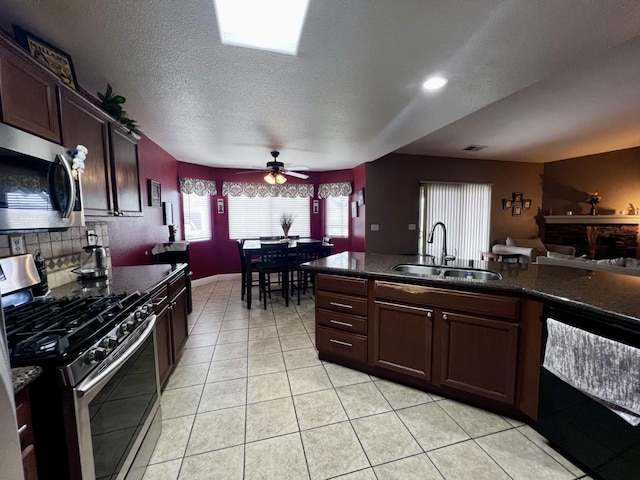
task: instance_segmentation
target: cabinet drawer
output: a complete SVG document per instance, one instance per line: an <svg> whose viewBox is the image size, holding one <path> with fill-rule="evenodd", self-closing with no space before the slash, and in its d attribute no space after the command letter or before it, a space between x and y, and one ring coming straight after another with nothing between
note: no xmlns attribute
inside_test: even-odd
<svg viewBox="0 0 640 480"><path fill-rule="evenodd" d="M361 295L366 296L367 294L367 289L368 281L365 279L345 277L320 274L316 276L317 289L322 290L326 290L349 294Z"/></svg>
<svg viewBox="0 0 640 480"><path fill-rule="evenodd" d="M367 335L367 324L366 317L362 317L340 313L334 311L317 308L316 319L318 324L333 328L363 335Z"/></svg>
<svg viewBox="0 0 640 480"><path fill-rule="evenodd" d="M336 294L331 292L317 291L316 294L316 303L317 307L345 313L366 316L367 314L367 299L353 296Z"/></svg>
<svg viewBox="0 0 640 480"><path fill-rule="evenodd" d="M323 327L316 328L316 341L317 347L320 352L335 356L346 358L361 362L367 362L367 337L355 334L346 333L336 330Z"/></svg>
<svg viewBox="0 0 640 480"><path fill-rule="evenodd" d="M184 273L181 273L178 278L171 281L168 285L168 295L170 300L173 300L180 292L185 286L185 277Z"/></svg>
<svg viewBox="0 0 640 480"><path fill-rule="evenodd" d="M154 313L159 314L164 309L168 306L169 302L168 294L168 290L166 286L162 286L158 291L153 292L151 300L154 312Z"/></svg>
<svg viewBox="0 0 640 480"><path fill-rule="evenodd" d="M483 314L517 320L519 319L519 308L520 302L518 298L443 289L406 284L402 284L380 281L375 281L375 294L376 298L392 300L404 303L408 303L433 307L448 308L473 313Z"/></svg>

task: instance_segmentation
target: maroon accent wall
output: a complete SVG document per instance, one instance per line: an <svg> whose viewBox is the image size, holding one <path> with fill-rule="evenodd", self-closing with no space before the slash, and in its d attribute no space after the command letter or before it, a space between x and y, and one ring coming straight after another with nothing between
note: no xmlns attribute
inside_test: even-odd
<svg viewBox="0 0 640 480"><path fill-rule="evenodd" d="M153 179L161 183L162 202L171 202L174 206L174 221L178 224L182 223L179 209L177 183L177 160L147 137L143 136L139 142L139 169L143 210L144 217L116 218L108 222L111 256L113 266L118 266L148 264L153 262L151 250L155 244L168 241L168 227L163 225L162 207L148 207L147 179Z"/></svg>
<svg viewBox="0 0 640 480"><path fill-rule="evenodd" d="M192 265L193 279L206 277L217 274L236 273L240 272L240 260L236 242L229 239L228 224L228 211L226 198L222 194L222 185L224 181L241 182L263 182L264 172L258 171L241 175L236 173L244 170L221 168L215 168L181 162L177 162L177 176L196 178L215 181L217 186L218 194L211 198L212 224L213 235L211 240L190 243L190 250ZM353 175L350 169L330 172L308 172L309 180L304 180L293 177L288 177L288 183L314 183L317 199L317 191L319 183L353 181ZM324 202L320 201L320 214L311 214L311 237L321 239L324 235ZM333 251L335 253L351 249L351 239L335 239ZM225 210L224 214L217 214L217 198L224 198ZM177 236L184 238L181 225ZM180 213L182 219L182 207L180 203ZM310 210L312 205L310 198Z"/></svg>
<svg viewBox="0 0 640 480"><path fill-rule="evenodd" d="M350 201L355 201L358 190L362 188L365 188L365 205L358 208L358 217L351 219L351 226L350 230L351 242L351 250L353 251L364 252L366 248L366 215L367 195L368 193L365 187L366 186L366 164L361 164L353 169L353 188L354 192Z"/></svg>

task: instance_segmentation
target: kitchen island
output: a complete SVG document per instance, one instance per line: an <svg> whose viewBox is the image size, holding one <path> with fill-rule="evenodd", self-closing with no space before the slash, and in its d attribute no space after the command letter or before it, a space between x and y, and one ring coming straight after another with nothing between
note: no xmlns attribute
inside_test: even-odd
<svg viewBox="0 0 640 480"><path fill-rule="evenodd" d="M537 429L598 478L621 480L634 479L640 465L640 432L603 405L574 387L571 380L558 379L540 365L548 347L548 324L550 317L587 336L595 334L626 349L640 346L640 278L607 273L544 265L463 260L436 266L429 257L344 252L303 265L316 274L316 346L322 359L523 420ZM568 363L590 362L590 356L601 357L597 351L584 352L581 348L589 342L559 352ZM636 365L635 356L606 357L614 365ZM398 265L418 266L398 271ZM633 375L627 383L633 388Z"/></svg>

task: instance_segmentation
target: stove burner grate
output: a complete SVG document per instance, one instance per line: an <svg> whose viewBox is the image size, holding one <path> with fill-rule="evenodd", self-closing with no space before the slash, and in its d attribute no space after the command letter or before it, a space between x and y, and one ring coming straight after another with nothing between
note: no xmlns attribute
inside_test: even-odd
<svg viewBox="0 0 640 480"><path fill-rule="evenodd" d="M72 352L81 349L103 330L109 327L116 317L127 310L140 296L137 292L128 296L124 294L105 297L94 297L47 299L40 299L15 307L9 307L4 311L8 342L12 360L19 362L30 359L54 358L67 356Z"/></svg>

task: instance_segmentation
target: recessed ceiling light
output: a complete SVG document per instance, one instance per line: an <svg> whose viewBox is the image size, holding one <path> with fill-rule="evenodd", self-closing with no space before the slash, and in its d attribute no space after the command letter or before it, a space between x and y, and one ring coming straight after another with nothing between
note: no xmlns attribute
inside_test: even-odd
<svg viewBox="0 0 640 480"><path fill-rule="evenodd" d="M433 76L426 80L423 84L423 88L427 90L434 90L439 89L443 87L447 84L448 80L447 78L437 76Z"/></svg>
<svg viewBox="0 0 640 480"><path fill-rule="evenodd" d="M227 45L231 45L264 50L291 55L296 55L309 0L272 0L268 1L260 0L214 0L216 15L222 43Z"/></svg>

